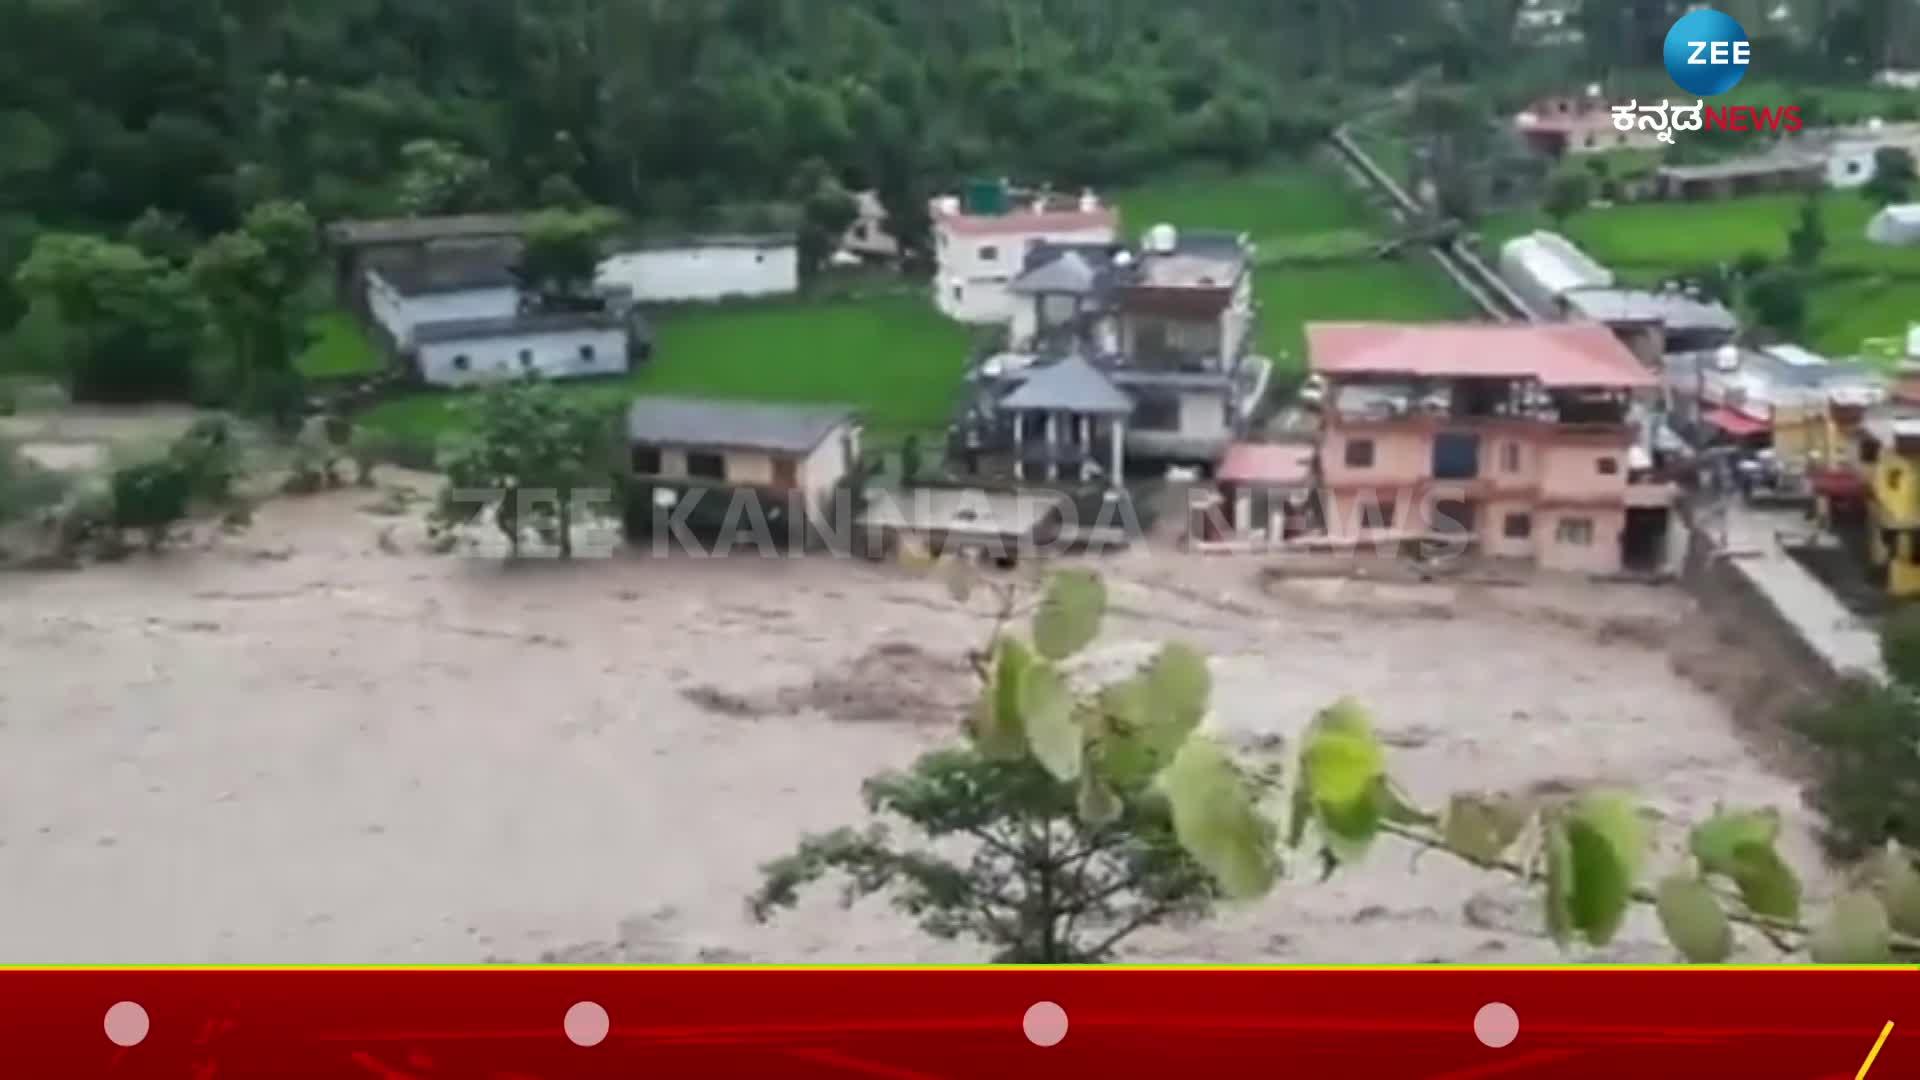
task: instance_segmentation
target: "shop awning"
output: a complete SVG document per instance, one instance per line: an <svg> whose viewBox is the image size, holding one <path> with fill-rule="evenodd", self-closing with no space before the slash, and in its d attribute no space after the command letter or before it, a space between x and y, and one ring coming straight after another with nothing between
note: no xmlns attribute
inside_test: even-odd
<svg viewBox="0 0 1920 1080"><path fill-rule="evenodd" d="M1748 438L1771 433L1771 424L1731 409L1723 408L1714 408L1707 411L1703 417L1704 422L1735 438Z"/></svg>

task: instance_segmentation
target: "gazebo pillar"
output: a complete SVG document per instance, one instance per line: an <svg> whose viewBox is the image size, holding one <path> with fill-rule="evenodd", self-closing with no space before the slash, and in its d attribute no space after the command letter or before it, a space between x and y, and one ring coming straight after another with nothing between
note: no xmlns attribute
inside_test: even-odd
<svg viewBox="0 0 1920 1080"><path fill-rule="evenodd" d="M1046 414L1046 435L1045 439L1049 452L1048 477L1057 481L1060 477L1059 462L1059 453L1060 443L1058 429L1059 413L1050 409Z"/></svg>
<svg viewBox="0 0 1920 1080"><path fill-rule="evenodd" d="M1015 412L1013 416L1014 437L1013 441L1014 467L1015 478L1023 482L1026 478L1026 467L1024 455L1024 432L1027 416L1024 412Z"/></svg>
<svg viewBox="0 0 1920 1080"><path fill-rule="evenodd" d="M1122 487L1124 474L1123 470L1124 458L1125 418L1117 416L1111 421L1111 464L1110 483L1116 488Z"/></svg>
<svg viewBox="0 0 1920 1080"><path fill-rule="evenodd" d="M1092 463L1092 456L1094 429L1097 419L1091 415L1076 416L1076 424L1079 430L1081 455L1076 470L1076 480L1085 480Z"/></svg>

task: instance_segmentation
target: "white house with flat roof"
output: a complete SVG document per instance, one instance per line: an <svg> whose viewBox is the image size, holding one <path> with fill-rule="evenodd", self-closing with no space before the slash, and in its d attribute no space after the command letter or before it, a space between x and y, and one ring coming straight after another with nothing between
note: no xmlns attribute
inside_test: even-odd
<svg viewBox="0 0 1920 1080"><path fill-rule="evenodd" d="M799 288L798 244L791 234L755 236L699 236L671 242L650 243L610 255L597 267L596 286L603 291L643 304L715 301L733 298L793 295Z"/></svg>
<svg viewBox="0 0 1920 1080"><path fill-rule="evenodd" d="M1038 244L1112 244L1117 238L1119 214L1090 191L1075 197L1020 193L1001 186L991 197L976 191L974 205L964 205L957 195L933 199L930 207L937 265L934 287L936 307L952 319L971 324L1005 324L1013 318L1015 302L1007 286L1023 270L1029 249Z"/></svg>

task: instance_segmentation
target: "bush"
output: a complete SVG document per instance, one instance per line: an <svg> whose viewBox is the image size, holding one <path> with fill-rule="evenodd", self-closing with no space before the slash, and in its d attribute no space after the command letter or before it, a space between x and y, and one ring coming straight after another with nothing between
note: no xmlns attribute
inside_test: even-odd
<svg viewBox="0 0 1920 1080"><path fill-rule="evenodd" d="M198 421L171 446L167 457L185 472L192 497L216 505L225 505L232 497L232 487L239 474L237 446L232 426L224 417L212 417Z"/></svg>
<svg viewBox="0 0 1920 1080"><path fill-rule="evenodd" d="M171 527L186 517L192 490L191 478L186 468L170 458L123 466L112 474L110 485L112 500L112 524L117 530L137 529L145 534L149 550L156 550L162 546Z"/></svg>
<svg viewBox="0 0 1920 1080"><path fill-rule="evenodd" d="M41 467L6 444L0 442L0 523L22 520L57 503L66 489L67 481L59 473Z"/></svg>

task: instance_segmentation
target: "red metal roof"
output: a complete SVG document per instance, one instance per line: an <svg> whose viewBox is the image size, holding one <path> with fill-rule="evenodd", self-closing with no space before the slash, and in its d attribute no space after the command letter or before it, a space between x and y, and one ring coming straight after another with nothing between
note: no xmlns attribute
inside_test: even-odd
<svg viewBox="0 0 1920 1080"><path fill-rule="evenodd" d="M1311 369L1325 375L1368 375L1439 378L1533 378L1552 388L1643 388L1657 385L1656 379L1608 329L1597 324L1503 325L1470 324L1310 323L1305 330Z"/></svg>
<svg viewBox="0 0 1920 1080"><path fill-rule="evenodd" d="M1002 215L942 215L937 218L937 224L950 228L957 233L973 235L1076 232L1104 228L1110 230L1118 228L1117 214L1109 207L1091 211L1071 210L1053 210L1038 212L1030 210L1015 210Z"/></svg>
<svg viewBox="0 0 1920 1080"><path fill-rule="evenodd" d="M1702 418L1705 423L1737 438L1751 437L1768 433L1773 427L1767 422L1727 408L1714 408L1705 412Z"/></svg>
<svg viewBox="0 0 1920 1080"><path fill-rule="evenodd" d="M1309 483L1314 450L1311 445L1236 443L1229 447L1215 473L1215 479L1220 482L1250 484L1277 487L1302 487Z"/></svg>

